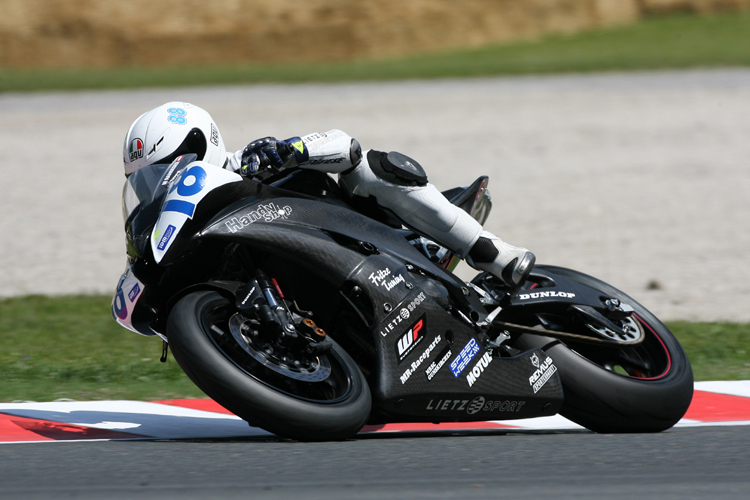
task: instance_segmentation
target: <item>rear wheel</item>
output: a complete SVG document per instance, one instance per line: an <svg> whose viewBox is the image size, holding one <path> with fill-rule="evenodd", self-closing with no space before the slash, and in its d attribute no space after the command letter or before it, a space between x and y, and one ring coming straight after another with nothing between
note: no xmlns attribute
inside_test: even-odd
<svg viewBox="0 0 750 500"><path fill-rule="evenodd" d="M565 399L559 414L595 432L657 432L670 428L682 418L691 402L693 391L693 376L689 361L684 351L668 328L643 306L619 290L595 278L573 270L550 266L536 266L592 288L633 307L634 312L629 320L636 323L646 333L643 342L633 347L619 348L578 343L527 334L520 337L514 346L519 349L542 348L552 357L561 377Z"/></svg>
<svg viewBox="0 0 750 500"><path fill-rule="evenodd" d="M252 424L284 437L300 440L336 440L351 437L359 431L369 416L371 405L370 391L363 375L355 363L341 347L333 341L333 346L326 354L293 356L289 353L277 354L268 345L260 344L238 334L242 321L230 300L213 291L201 291L186 295L175 306L169 316L167 332L171 349L178 363L192 381L208 395L229 410Z"/></svg>

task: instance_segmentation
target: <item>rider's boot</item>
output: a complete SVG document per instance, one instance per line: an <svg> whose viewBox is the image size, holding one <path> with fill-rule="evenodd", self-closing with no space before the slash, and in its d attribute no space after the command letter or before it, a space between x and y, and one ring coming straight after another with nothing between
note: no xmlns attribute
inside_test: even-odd
<svg viewBox="0 0 750 500"><path fill-rule="evenodd" d="M476 269L488 272L499 278L512 287L519 287L527 278L535 263L535 255L526 249L513 246L504 242L496 236L486 231L482 231L477 241L472 247L465 259L467 263Z"/></svg>
<svg viewBox="0 0 750 500"><path fill-rule="evenodd" d="M385 153L371 150L364 153L362 160L357 166L340 175L340 185L348 195L374 198L379 206L389 211L406 225L453 251L458 257L463 258L474 268L489 272L515 289L522 284L532 269L535 261L534 255L526 249L511 246L490 233L483 230L481 224L463 210L449 202L435 186L429 183L422 167L414 160L399 153Z"/></svg>

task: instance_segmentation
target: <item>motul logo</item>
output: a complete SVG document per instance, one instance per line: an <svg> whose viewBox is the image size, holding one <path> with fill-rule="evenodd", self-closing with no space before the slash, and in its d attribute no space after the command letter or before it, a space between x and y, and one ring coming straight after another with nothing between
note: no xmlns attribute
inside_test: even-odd
<svg viewBox="0 0 750 500"><path fill-rule="evenodd" d="M483 356L479 360L473 368L467 375L467 380L469 387L472 387L473 385L492 361L493 359L489 352L485 352Z"/></svg>
<svg viewBox="0 0 750 500"><path fill-rule="evenodd" d="M416 346L420 343L423 338L424 316L423 316L403 335L398 340L396 346L396 351L399 364L403 361Z"/></svg>

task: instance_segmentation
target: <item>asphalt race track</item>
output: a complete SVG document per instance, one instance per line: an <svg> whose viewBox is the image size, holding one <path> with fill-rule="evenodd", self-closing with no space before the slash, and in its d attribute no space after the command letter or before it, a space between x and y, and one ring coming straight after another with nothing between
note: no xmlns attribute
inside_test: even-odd
<svg viewBox="0 0 750 500"><path fill-rule="evenodd" d="M296 443L267 438L227 440L67 443L0 446L0 496L4 499L47 499L80 498L123 499L146 498L173 499L238 498L286 499L295 498L337 500L393 498L414 499L433 498L480 499L500 498L527 499L644 499L683 500L688 499L745 500L750 490L750 434L745 427L711 427L695 429L674 429L661 434L603 435L574 431L513 434L476 434L421 436L396 435L329 443Z"/></svg>
<svg viewBox="0 0 750 500"><path fill-rule="evenodd" d="M724 499L747 498L750 412L750 381L700 382L687 415L673 428L660 434L602 435L590 433L561 417L461 424L392 424L366 427L354 440L331 443L301 443L282 440L250 426L209 400L174 400L156 403L131 402L0 403L0 482L3 498L248 498L502 498L600 498L604 491L610 498L701 498Z"/></svg>

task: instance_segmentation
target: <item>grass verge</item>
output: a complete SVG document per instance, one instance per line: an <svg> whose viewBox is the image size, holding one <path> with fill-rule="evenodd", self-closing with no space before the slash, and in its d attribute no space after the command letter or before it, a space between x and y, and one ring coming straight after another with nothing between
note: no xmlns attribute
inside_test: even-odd
<svg viewBox="0 0 750 500"><path fill-rule="evenodd" d="M30 296L0 300L0 380L0 401L8 402L16 400L49 401L64 398L80 400L109 400L118 399L151 400L178 398L205 397L182 372L171 356L167 363L158 363L162 345L158 339L143 337L123 329L112 320L109 311L110 297L90 296L75 296L57 297ZM668 324L683 345L691 360L696 380L750 380L750 324L673 322Z"/></svg>
<svg viewBox="0 0 750 500"><path fill-rule="evenodd" d="M629 26L595 30L571 35L550 36L534 42L518 42L476 49L389 60L361 60L338 63L268 65L253 64L206 67L126 67L107 69L14 70L0 68L0 92L19 91L167 87L218 84L327 82L482 76L496 75L704 67L750 66L750 11L706 16L686 15L650 18Z"/></svg>
<svg viewBox="0 0 750 500"><path fill-rule="evenodd" d="M109 311L110 298L95 296L76 296L54 297L31 296L0 301L0 379L4 380L0 387L0 401L8 402L16 400L49 401L64 398L79 400L107 400L124 399L147 400L205 396L187 378L171 356L166 363L159 363L162 343L160 339L144 337L126 330L114 322Z"/></svg>

